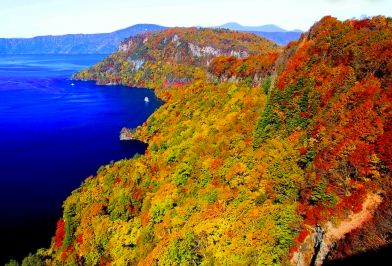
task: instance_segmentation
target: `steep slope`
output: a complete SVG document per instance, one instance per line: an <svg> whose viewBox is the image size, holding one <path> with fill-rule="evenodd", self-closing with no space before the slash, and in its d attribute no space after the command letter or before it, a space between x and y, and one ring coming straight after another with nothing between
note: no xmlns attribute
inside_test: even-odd
<svg viewBox="0 0 392 266"><path fill-rule="evenodd" d="M341 22L331 17L326 17L318 23L298 42L290 45L279 60L276 89L270 91L268 102L255 131L255 146L261 147L264 141L277 134L288 137L294 136L299 139L298 147L301 154L299 163L305 172L306 182L301 190L299 212L304 218L304 227L299 236L299 243L313 231L308 229L318 224L325 232L315 232L321 236L320 252L313 257L317 263L321 263L336 241L368 223L368 235L364 233L366 240L357 239L358 243L349 243L353 253L388 244L391 240L389 236L392 231L390 207L391 183L391 160L390 151L391 139L392 37L391 20L383 17L377 17L367 20ZM364 213L357 218L351 213ZM297 258L306 262L309 258Z"/></svg>
<svg viewBox="0 0 392 266"><path fill-rule="evenodd" d="M279 51L278 47L272 42L253 34L227 31L229 30L186 28L173 28L160 32L148 33L127 39L120 46L118 51L91 68L77 73L73 78L78 79L96 80L99 84L118 84L157 88L188 84L195 79L206 75L206 70L214 57L221 56L230 56L244 58L253 55Z"/></svg>
<svg viewBox="0 0 392 266"><path fill-rule="evenodd" d="M59 36L42 36L31 38L12 38L8 39L4 38L0 38L0 54L108 54L113 53L121 42L126 38L145 32L162 30L166 28L164 27L152 24L138 24L127 28L110 33L92 34L71 34Z"/></svg>
<svg viewBox="0 0 392 266"><path fill-rule="evenodd" d="M250 44L244 48L244 40L237 33L188 29L175 29L162 34L168 38L153 34L128 40L120 51L91 69L77 74L79 78L91 78L107 83L114 81L125 84L161 84L157 93L167 101L136 133L137 137L149 143L147 154L101 167L96 176L90 177L64 202L64 214L61 218L51 247L26 258L26 262L39 261L47 265L66 264L107 265L186 265L201 264L254 265L321 264L332 245L347 235L354 243L348 243L351 254L390 243L391 169L391 112L392 34L391 21L383 17L376 17L370 20L342 22L327 16L312 27L299 42L291 43L279 57L275 48ZM138 52L143 42L150 48L140 52L146 60L142 69L129 71L130 77L124 80L120 77L128 72L119 67L128 59L140 59ZM188 82L165 85L166 78L181 79L183 74L171 70L169 66L194 69ZM212 51L204 46L224 51L213 55L207 53L191 53L190 44L200 47L195 51ZM214 32L229 37L230 42L210 38ZM138 72L147 74L145 83L133 79ZM250 55L245 58L229 55L244 50ZM356 237L356 232L365 228L365 238ZM158 63L166 59L170 64ZM148 74L153 68L155 74ZM270 43L259 41L261 45Z"/></svg>

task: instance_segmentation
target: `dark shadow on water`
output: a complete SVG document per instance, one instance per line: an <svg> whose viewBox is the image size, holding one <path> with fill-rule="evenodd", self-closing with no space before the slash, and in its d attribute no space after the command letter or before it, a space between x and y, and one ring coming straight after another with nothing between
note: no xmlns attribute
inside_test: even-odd
<svg viewBox="0 0 392 266"><path fill-rule="evenodd" d="M136 152L134 155L134 156L138 154L144 154L145 150L146 150L148 146L149 145L141 141L135 140L121 140L123 141L119 141L122 151L127 151L135 149L135 146L138 151L143 150L144 152L140 153Z"/></svg>
<svg viewBox="0 0 392 266"><path fill-rule="evenodd" d="M16 221L11 224L3 225L0 227L1 241L2 241L1 248L0 265L3 265L8 262L11 258L20 261L31 252L34 253L37 248L45 247L49 247L51 239L54 234L57 219L61 216L60 209L58 215L43 217L24 217L20 222ZM29 226L25 226L27 222Z"/></svg>
<svg viewBox="0 0 392 266"><path fill-rule="evenodd" d="M14 259L20 262L25 257L30 253L35 253L38 248L49 248L51 244L51 240L55 233L57 220L62 216L62 209L58 206L60 208L55 208L55 206L61 204L62 200L57 198L55 204L51 202L44 213L35 214L25 214L22 209L17 219L8 219L5 217L1 217L0 224L0 265L7 263L10 259ZM143 142L135 140L122 141L118 140L121 152L130 154L130 157L143 154L147 148L147 144ZM68 192L61 191L63 192L65 201L66 195L70 194L72 189ZM80 178L81 182L84 178ZM107 162L109 165L111 162Z"/></svg>

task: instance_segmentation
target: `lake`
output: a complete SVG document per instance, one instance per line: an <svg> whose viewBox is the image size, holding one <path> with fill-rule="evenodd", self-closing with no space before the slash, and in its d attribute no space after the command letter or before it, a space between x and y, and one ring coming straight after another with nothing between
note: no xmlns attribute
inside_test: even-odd
<svg viewBox="0 0 392 266"><path fill-rule="evenodd" d="M71 81L70 77L74 72L92 65L103 59L103 55L60 55L8 56L0 55L0 232L1 238L0 265L12 258L20 259L39 248L48 247L55 230L56 222L62 213L62 203L69 194L80 185L85 178L96 173L99 166L144 152L146 148L146 144L136 141L119 141L119 134L122 127L135 127L143 123L162 103L155 96L152 90L119 86L99 86L92 82ZM145 96L149 98L148 104L144 100Z"/></svg>

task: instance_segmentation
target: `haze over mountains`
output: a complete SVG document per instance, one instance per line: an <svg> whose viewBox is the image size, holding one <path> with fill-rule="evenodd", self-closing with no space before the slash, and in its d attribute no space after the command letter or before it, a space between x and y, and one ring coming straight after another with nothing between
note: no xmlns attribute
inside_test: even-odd
<svg viewBox="0 0 392 266"><path fill-rule="evenodd" d="M225 28L233 30L241 31L258 32L303 32L300 30L296 29L292 31L289 31L282 28L273 24L269 24L260 26L244 26L238 23L234 22L230 22L225 24L218 27L219 28Z"/></svg>
<svg viewBox="0 0 392 266"><path fill-rule="evenodd" d="M257 35L271 40L280 45L287 45L290 41L297 40L300 38L302 31L297 29L290 31L284 29L280 27L273 24L269 24L260 26L244 26L240 24L234 22L230 22L220 26L217 28L224 28L236 31L249 32L253 33Z"/></svg>
<svg viewBox="0 0 392 266"><path fill-rule="evenodd" d="M0 38L0 54L108 54L113 53L124 39L145 32L156 31L166 29L167 27L154 24L136 24L136 25L123 29L109 33L87 34L71 34L55 36L39 36L32 38ZM260 26L252 26L250 27L231 22L215 28L225 28L236 31L251 32L257 35L264 37L273 41L280 45L284 45L293 40L297 40L302 32L297 30L292 31L288 31L272 24Z"/></svg>

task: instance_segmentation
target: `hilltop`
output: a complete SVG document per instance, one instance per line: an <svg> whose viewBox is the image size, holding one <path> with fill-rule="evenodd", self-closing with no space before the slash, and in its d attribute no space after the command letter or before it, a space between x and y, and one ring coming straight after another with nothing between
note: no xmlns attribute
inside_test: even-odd
<svg viewBox="0 0 392 266"><path fill-rule="evenodd" d="M101 62L90 68L76 74L73 78L84 80L94 80L101 84L117 84L155 88L163 88L177 84L182 85L189 84L196 79L207 75L207 70L213 59L219 56L231 56L237 58L245 58L251 56L275 53L281 50L276 44L263 38L250 33L234 32L224 29L171 28L163 31L142 34L125 40L120 45L118 51L106 58Z"/></svg>
<svg viewBox="0 0 392 266"><path fill-rule="evenodd" d="M391 244L391 158L392 20L381 16L369 19L340 21L332 17L324 17L296 42L292 42L282 50L272 43L254 35L222 30L172 29L158 33L147 33L125 40L117 52L95 66L77 74L74 78L95 80L104 84L114 83L152 87L165 102L134 135L149 144L145 155L103 166L65 201L63 218L59 219L51 247L26 258L25 262L39 262L47 265L70 264L103 265L213 265L217 264L240 265L321 265L326 258L335 259L386 246Z"/></svg>

